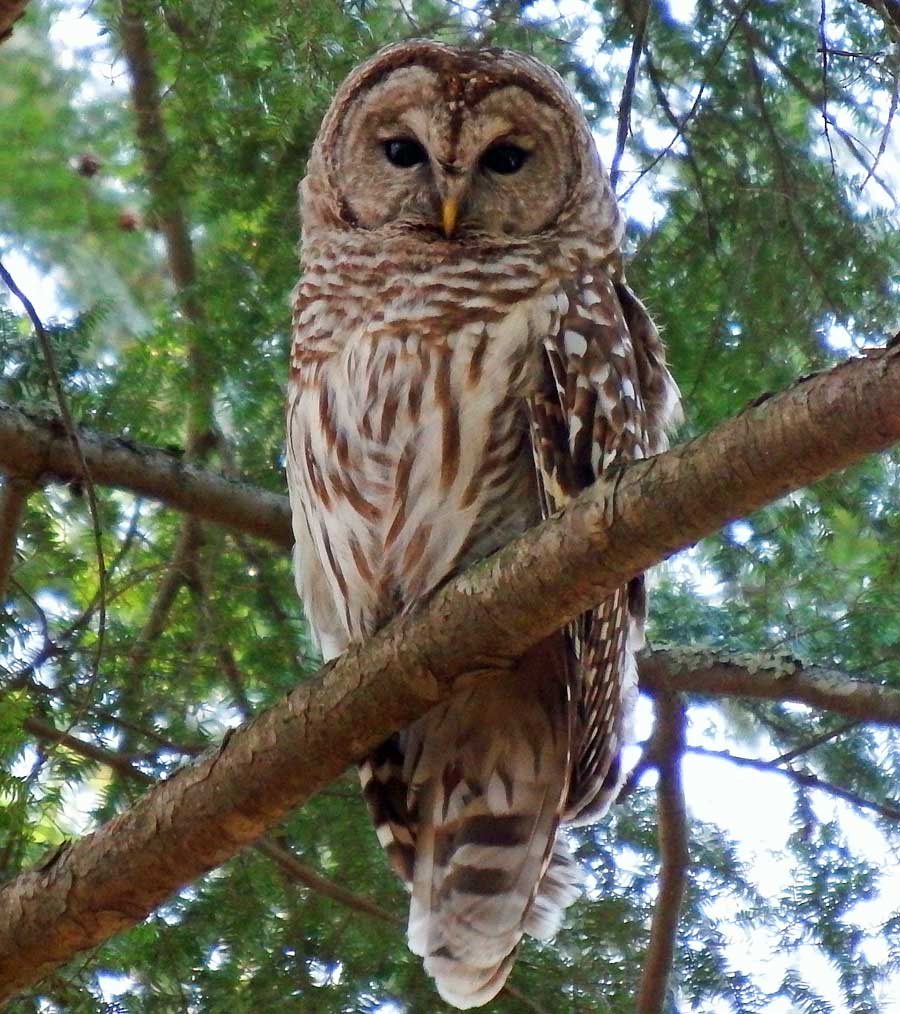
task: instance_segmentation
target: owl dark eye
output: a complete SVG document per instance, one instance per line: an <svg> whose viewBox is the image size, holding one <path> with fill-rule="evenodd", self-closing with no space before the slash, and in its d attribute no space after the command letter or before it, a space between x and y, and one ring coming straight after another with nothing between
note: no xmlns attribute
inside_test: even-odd
<svg viewBox="0 0 900 1014"><path fill-rule="evenodd" d="M482 167L493 172L505 175L513 174L519 171L525 163L530 153L524 149L514 144L503 143L495 145L487 149L482 156L481 161Z"/></svg>
<svg viewBox="0 0 900 1014"><path fill-rule="evenodd" d="M427 155L423 146L413 139L407 138L395 138L384 141L384 151L389 162L395 166L402 168L409 168L427 161Z"/></svg>

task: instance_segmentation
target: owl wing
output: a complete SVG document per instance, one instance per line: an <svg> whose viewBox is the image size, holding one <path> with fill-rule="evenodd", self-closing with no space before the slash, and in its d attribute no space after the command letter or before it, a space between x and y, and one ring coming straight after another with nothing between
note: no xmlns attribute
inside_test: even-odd
<svg viewBox="0 0 900 1014"><path fill-rule="evenodd" d="M540 385L529 404L533 448L542 514L546 518L571 500L610 467L666 449L666 429L677 416L678 392L666 367L662 342L646 310L623 281L613 280L618 268L612 264L612 272L597 267L564 289L559 329L544 339ZM564 818L571 823L588 823L600 817L614 798L621 780L620 754L638 690L634 651L641 645L646 604L642 577L637 577L567 627L569 679L575 726L571 776Z"/></svg>

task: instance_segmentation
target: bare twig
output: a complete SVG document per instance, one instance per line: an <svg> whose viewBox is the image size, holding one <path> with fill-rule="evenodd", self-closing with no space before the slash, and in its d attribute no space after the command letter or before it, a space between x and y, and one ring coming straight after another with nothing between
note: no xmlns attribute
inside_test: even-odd
<svg viewBox="0 0 900 1014"><path fill-rule="evenodd" d="M818 27L820 44L819 49L822 59L822 100L821 109L825 136L829 151L830 163L833 177L837 175L836 163L829 128L828 99L828 68L829 52L826 33L827 23L827 17L826 0L820 0L820 14Z"/></svg>
<svg viewBox="0 0 900 1014"><path fill-rule="evenodd" d="M787 764L803 755L857 727L860 723L856 721L844 722L832 730L823 733L776 757L771 763L775 764Z"/></svg>
<svg viewBox="0 0 900 1014"><path fill-rule="evenodd" d="M610 169L610 179L613 192L617 189L620 163L624 153L625 146L630 129L630 122L637 72L644 43L650 8L649 0L642 0L634 22L634 34L630 59L619 105L616 146Z"/></svg>
<svg viewBox="0 0 900 1014"><path fill-rule="evenodd" d="M857 51L853 51L831 47L827 47L827 52L830 56L834 56L846 58L859 59L877 64L884 55L884 51L879 51L871 54ZM816 52L823 52L821 46Z"/></svg>
<svg viewBox="0 0 900 1014"><path fill-rule="evenodd" d="M685 717L682 704L677 694L662 690L654 695L658 741L657 754L658 782L657 787L658 831L661 863L658 890L651 926L650 939L641 976L636 1007L637 1014L662 1014L667 1008L668 986L674 958L678 921L686 883L689 858L688 845L688 827L681 773L681 762L685 747Z"/></svg>
<svg viewBox="0 0 900 1014"><path fill-rule="evenodd" d="M697 746L687 747L687 752L730 762L738 766L768 773L774 773L787 778L798 786L809 789L816 789L847 802L858 808L872 812L892 821L900 821L900 807L887 803L880 803L863 797L858 794L829 782L808 771L802 771L780 765L777 760L768 761L763 759L735 755L727 751L719 751Z"/></svg>
<svg viewBox="0 0 900 1014"><path fill-rule="evenodd" d="M668 156L698 110L712 72L723 57L734 34L750 8L757 0L745 0L744 4L734 14L734 18L721 45L715 55L706 75L701 82L696 95L688 111L681 119L673 137L663 149L647 166L643 167L637 177L621 195L620 200L624 200L641 181L648 174L664 159Z"/></svg>
<svg viewBox="0 0 900 1014"><path fill-rule="evenodd" d="M893 86L889 111L875 158L863 181L858 188L860 193L876 173L877 168L885 152L900 98L900 73L896 71L892 76ZM900 72L900 66L900 60L895 53L895 62Z"/></svg>

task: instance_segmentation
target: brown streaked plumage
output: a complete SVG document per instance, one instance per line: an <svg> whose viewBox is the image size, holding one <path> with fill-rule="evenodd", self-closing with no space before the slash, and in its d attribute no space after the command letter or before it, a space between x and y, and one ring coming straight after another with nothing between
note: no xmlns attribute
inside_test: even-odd
<svg viewBox="0 0 900 1014"><path fill-rule="evenodd" d="M294 516L296 576L310 625L326 657L333 657L427 595L445 579L558 509L611 465L662 451L679 403L657 331L624 280L620 254L621 220L583 114L556 73L522 53L464 50L425 41L391 46L355 70L341 86L321 126L302 187L303 275L295 293L288 415L288 474ZM380 746L360 767L364 794L391 864L412 890L408 939L447 1000L462 1009L483 1004L502 988L523 933L549 939L578 891L578 871L559 832L560 824L596 821L613 799L621 778L620 752L637 689L633 654L640 641L645 596L638 579L529 653L515 670L468 686Z"/></svg>

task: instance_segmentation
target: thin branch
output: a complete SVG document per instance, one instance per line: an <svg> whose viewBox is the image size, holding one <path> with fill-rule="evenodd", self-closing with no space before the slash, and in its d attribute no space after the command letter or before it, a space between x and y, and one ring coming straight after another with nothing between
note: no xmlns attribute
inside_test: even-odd
<svg viewBox="0 0 900 1014"><path fill-rule="evenodd" d="M10 575L14 566L17 537L28 496L36 487L32 481L16 476L7 476L0 488L0 610L6 597Z"/></svg>
<svg viewBox="0 0 900 1014"><path fill-rule="evenodd" d="M256 850L272 860L296 882L305 886L317 893L362 914L397 927L401 927L405 924L403 919L389 912L369 899L353 892L320 874L314 869L297 858L290 851L266 837L256 844Z"/></svg>
<svg viewBox="0 0 900 1014"><path fill-rule="evenodd" d="M735 755L727 751L719 751L697 746L687 747L687 752L730 762L739 766L763 772L779 774L805 789L816 789L843 800L858 808L872 812L894 822L900 821L900 807L887 803L880 803L863 797L858 794L820 778L813 773L779 765L777 760L768 761L763 759Z"/></svg>
<svg viewBox="0 0 900 1014"><path fill-rule="evenodd" d="M884 56L884 51L879 51L873 54L865 53L857 51L851 51L843 49L828 47L827 51L830 56L864 60L873 63L877 65ZM821 48L816 51L821 52Z"/></svg>
<svg viewBox="0 0 900 1014"><path fill-rule="evenodd" d="M857 189L861 192L876 173L877 168L886 150L888 140L890 136L893 123L898 107L898 100L900 100L900 73L895 72L892 76L893 85L889 110L887 118L882 134L878 150L871 166L864 179ZM895 55L895 60L900 70L900 62Z"/></svg>
<svg viewBox="0 0 900 1014"><path fill-rule="evenodd" d="M858 727L859 721L850 721L841 724L834 729L823 733L776 757L771 763L775 764L787 764L851 730Z"/></svg>
<svg viewBox="0 0 900 1014"><path fill-rule="evenodd" d="M665 92L661 78L649 48L645 46L645 61L649 77L659 104L667 120L676 130L676 136L682 136L685 152L685 157L694 179L694 185L700 201L706 223L711 253L722 271L718 251L718 231L709 204L704 183L704 177L697 162L692 145L678 120Z"/></svg>
<svg viewBox="0 0 900 1014"><path fill-rule="evenodd" d="M820 0L820 14L818 26L822 69L822 103L821 108L825 138L828 146L832 175L836 177L837 169L829 128L828 99L828 66L829 54L826 31L827 27L827 17L826 0Z"/></svg>
<svg viewBox="0 0 900 1014"><path fill-rule="evenodd" d="M662 160L668 156L698 110L703 96L708 85L711 74L721 60L735 32L749 9L756 0L746 0L737 13L732 9L734 19L727 32L724 40L715 55L705 77L703 78L690 108L680 121L672 138L664 148L647 166L643 167L637 177L618 199L623 201L646 175L652 171Z"/></svg>
<svg viewBox="0 0 900 1014"><path fill-rule="evenodd" d="M171 563L157 589L147 618L132 647L126 669L127 674L119 696L119 712L126 718L133 717L144 681L145 669L154 644L162 635L166 627L170 613L180 590L185 585L196 586L199 582L197 555L203 539L202 528L199 524L183 524L179 532ZM125 750L130 750L133 737L126 733L123 744Z"/></svg>
<svg viewBox="0 0 900 1014"><path fill-rule="evenodd" d="M242 674L233 653L226 645L219 649L219 659L231 689L233 703L245 721L252 716L254 709L247 695Z"/></svg>
<svg viewBox="0 0 900 1014"><path fill-rule="evenodd" d="M630 120L638 67L642 53L650 9L649 0L642 0L635 23L631 54L618 110L618 118L616 148L611 164L610 173L611 188L616 192L620 169L619 168L630 129Z"/></svg>
<svg viewBox="0 0 900 1014"><path fill-rule="evenodd" d="M658 740L657 765L659 776L657 786L658 831L661 862L658 889L651 926L650 939L640 981L636 1008L637 1014L661 1014L668 1009L669 981L673 965L679 916L686 883L689 858L688 841L688 827L681 773L681 762L685 747L685 713L678 695L667 691L659 691L654 696Z"/></svg>
<svg viewBox="0 0 900 1014"><path fill-rule="evenodd" d="M78 755L105 765L114 769L127 778L145 785L153 785L156 780L134 766L126 756L97 746L63 730L59 730L49 723L32 715L24 719L23 725L26 731L38 738L67 748Z"/></svg>

